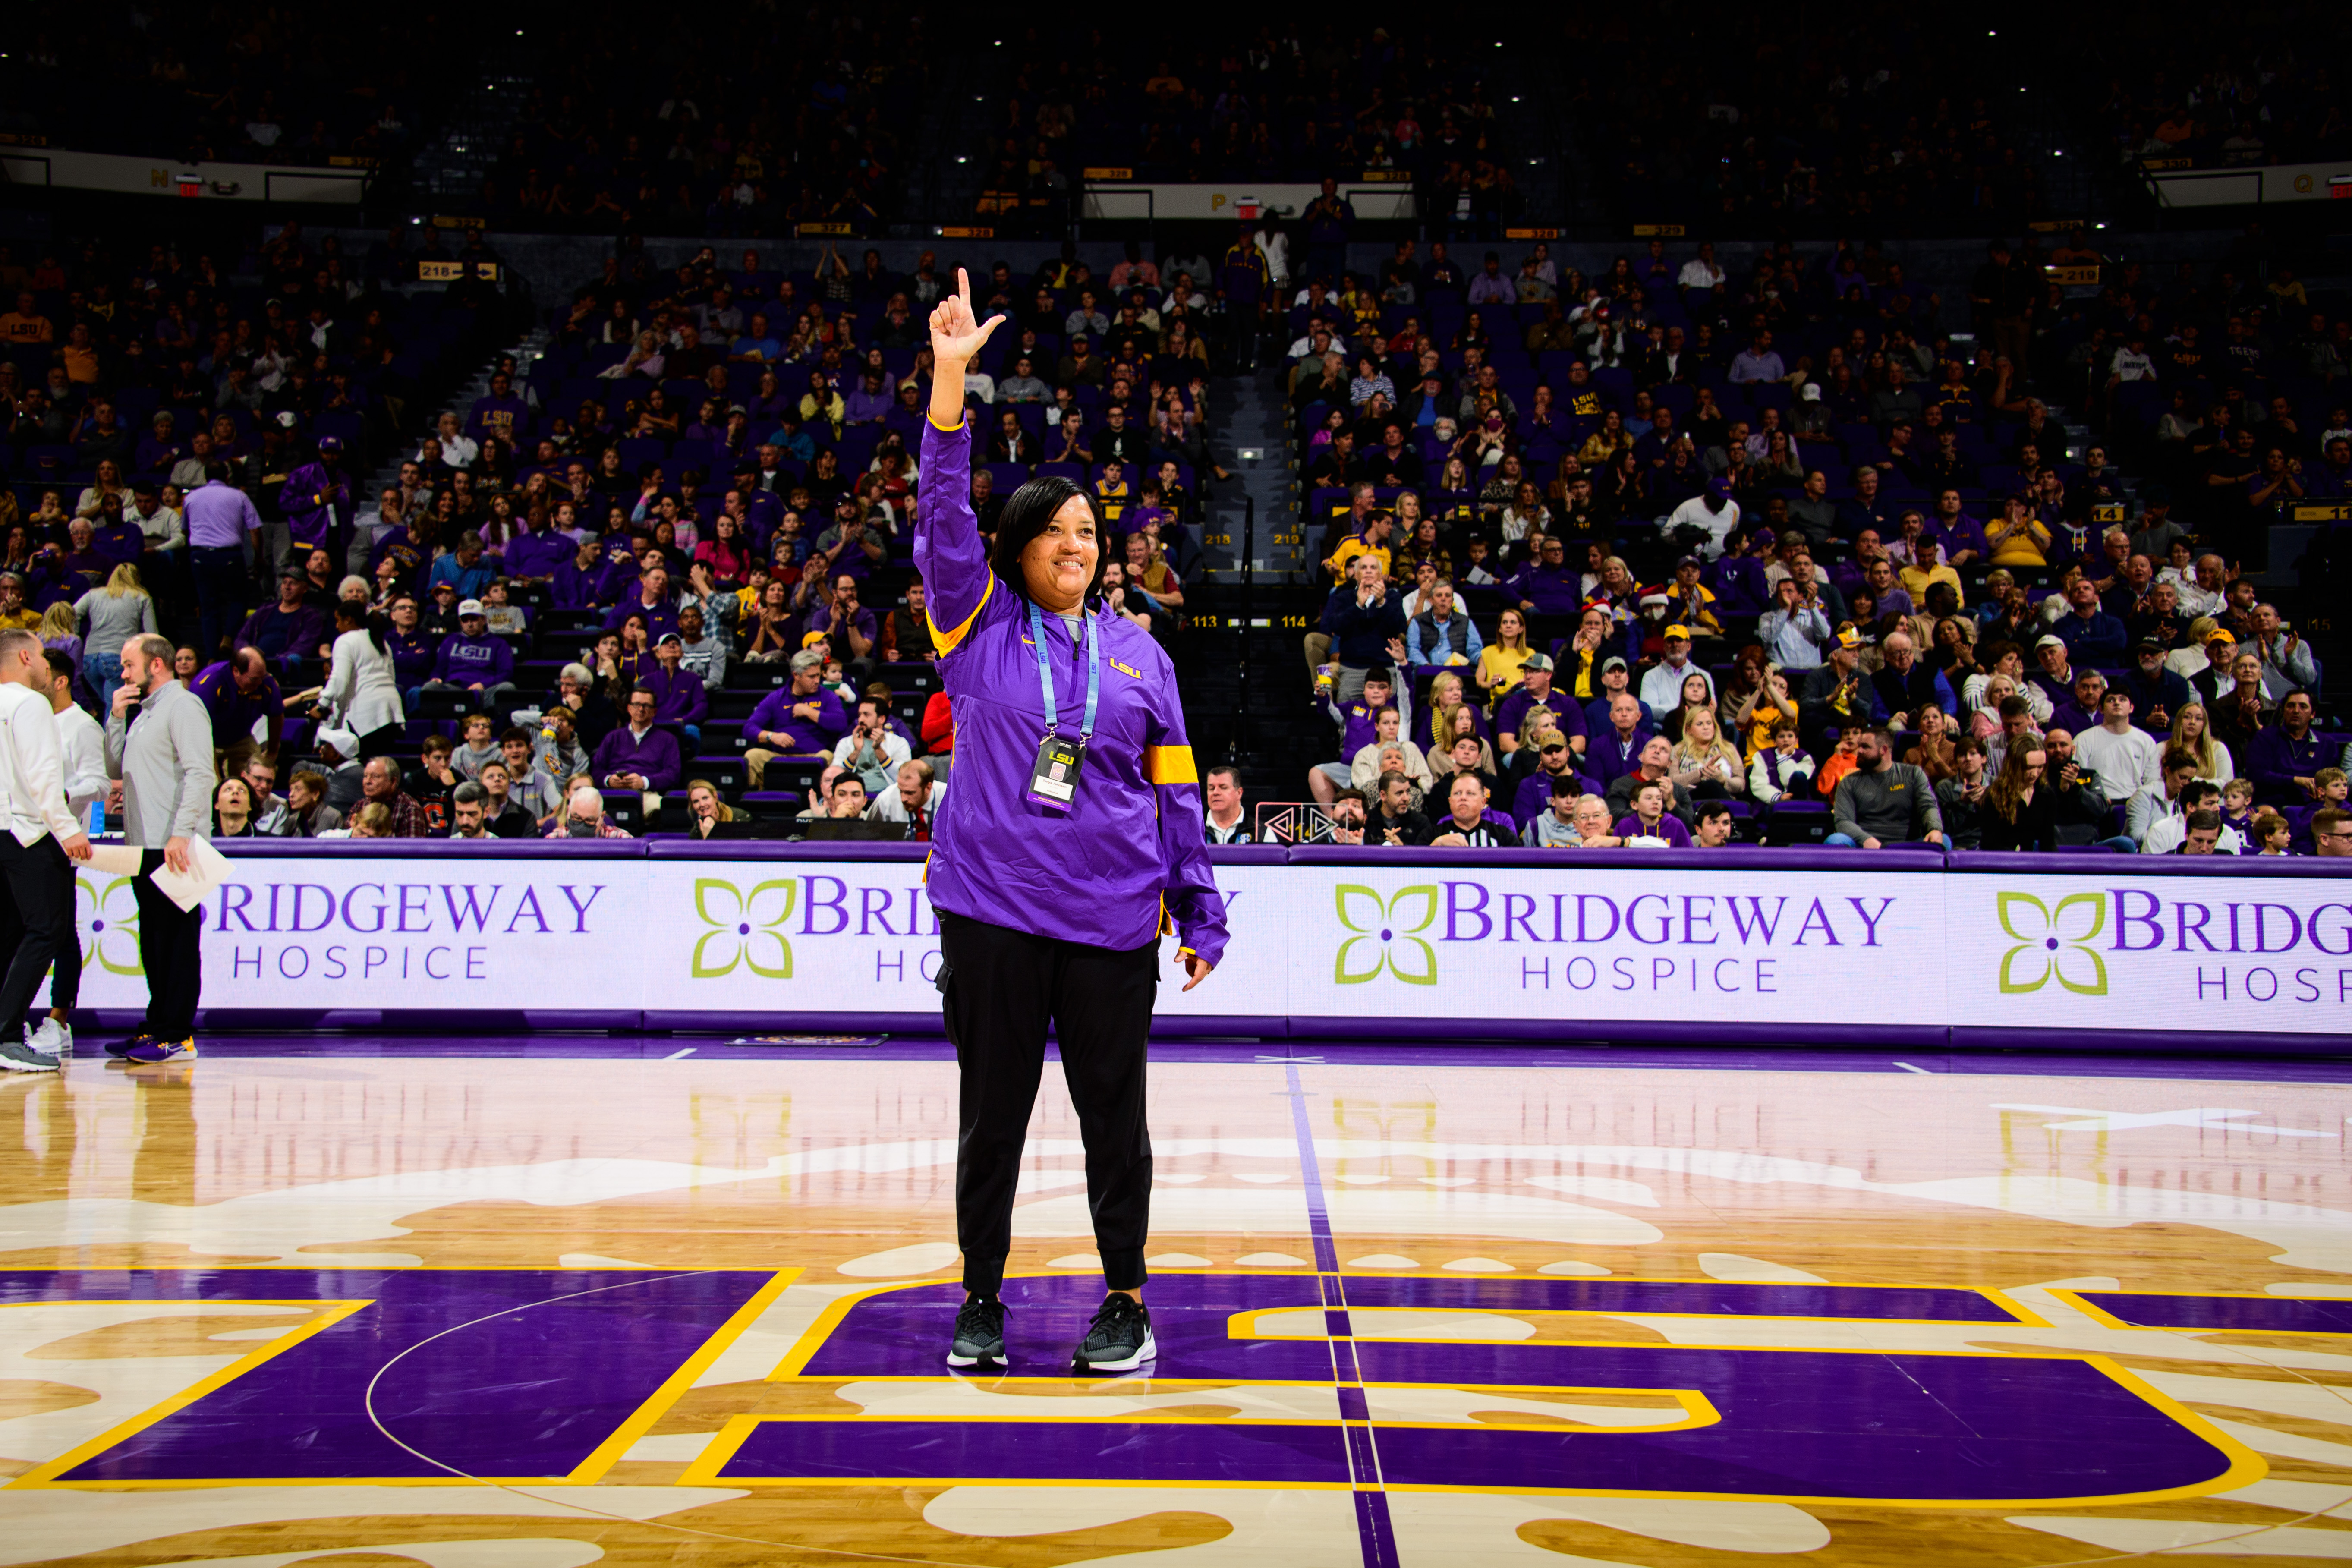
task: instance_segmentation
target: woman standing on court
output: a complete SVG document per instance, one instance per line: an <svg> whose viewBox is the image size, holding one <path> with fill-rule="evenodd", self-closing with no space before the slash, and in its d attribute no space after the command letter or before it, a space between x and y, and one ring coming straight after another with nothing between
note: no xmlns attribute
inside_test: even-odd
<svg viewBox="0 0 2352 1568"><path fill-rule="evenodd" d="M992 552L969 502L971 437L963 405L966 366L1003 318L977 323L962 270L955 291L930 313L934 380L923 447L914 555L956 725L956 774L939 814L927 885L940 926L945 1025L961 1068L957 1207L966 1300L956 1320L948 1362L958 1366L1005 1360L1004 1310L1000 1295L1018 1171L1051 1023L1085 1143L1089 1204L1108 1292L1073 1360L1093 1371L1129 1370L1155 1353L1149 1315L1141 1301L1152 1163L1146 1118L1146 1047L1157 987L1157 939L1173 921L1189 989L1209 974L1227 942L1223 910L1205 852L1197 776L1171 664L1150 636L1101 607L1102 525L1089 492L1059 477L1031 479L1006 500Z"/></svg>

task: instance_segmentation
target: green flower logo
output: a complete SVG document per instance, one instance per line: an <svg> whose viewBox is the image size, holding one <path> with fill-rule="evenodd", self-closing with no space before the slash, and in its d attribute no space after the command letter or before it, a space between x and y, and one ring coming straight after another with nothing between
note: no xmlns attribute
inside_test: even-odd
<svg viewBox="0 0 2352 1568"><path fill-rule="evenodd" d="M1434 884L1423 884L1403 888L1385 900L1372 889L1360 885L1340 885L1335 889L1335 903L1339 924L1354 934L1342 941L1335 961L1335 984L1352 984L1370 982L1384 972L1409 984L1433 985L1437 982L1434 948L1418 934L1429 929L1438 917L1439 891ZM1350 968L1351 953L1363 967Z"/></svg>
<svg viewBox="0 0 2352 1568"><path fill-rule="evenodd" d="M795 909L797 879L784 879L760 883L746 893L729 881L699 879L694 884L696 911L711 929L699 938L691 955L690 972L693 978L719 978L732 973L740 964L759 977L783 980L793 978L793 952L782 931Z"/></svg>
<svg viewBox="0 0 2352 1568"><path fill-rule="evenodd" d="M139 952L140 919L136 902L134 877L119 877L101 884L92 876L79 875L75 881L76 929L82 942L82 961L86 968L93 963L109 973L136 976L143 973Z"/></svg>
<svg viewBox="0 0 2352 1568"><path fill-rule="evenodd" d="M2102 956L2089 945L2105 929L2106 909L2104 893L2074 893L2059 900L2053 910L2032 895L2003 891L1997 899L1998 918L2002 930L2018 944L2003 954L1999 973L2000 991L2006 995L2035 992L2054 978L2064 990L2085 995L2106 995L2108 978Z"/></svg>

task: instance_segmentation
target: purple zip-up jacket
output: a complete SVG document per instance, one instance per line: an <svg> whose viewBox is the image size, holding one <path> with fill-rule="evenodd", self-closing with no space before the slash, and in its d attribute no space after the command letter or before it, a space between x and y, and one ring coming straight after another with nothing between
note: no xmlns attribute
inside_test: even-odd
<svg viewBox="0 0 2352 1568"><path fill-rule="evenodd" d="M937 909L1044 936L1119 951L1142 947L1171 925L1185 948L1215 964L1228 942L1223 906L1206 855L1198 778L1170 660L1150 635L1120 617L1094 613L1101 656L1099 710L1074 808L1065 815L1027 803L1029 776L1045 731L1043 696L1024 599L992 574L969 498L970 423L945 431L927 418L914 548L944 683L956 714L956 778L940 810L927 877L929 900ZM1063 621L1044 617L1063 734L1076 736L1086 700L1086 658Z"/></svg>
<svg viewBox="0 0 2352 1568"><path fill-rule="evenodd" d="M349 479L340 473L331 475L323 463L313 461L295 468L281 489L280 501L294 540L308 546L324 542L331 523L330 507L338 508L348 517L350 506Z"/></svg>

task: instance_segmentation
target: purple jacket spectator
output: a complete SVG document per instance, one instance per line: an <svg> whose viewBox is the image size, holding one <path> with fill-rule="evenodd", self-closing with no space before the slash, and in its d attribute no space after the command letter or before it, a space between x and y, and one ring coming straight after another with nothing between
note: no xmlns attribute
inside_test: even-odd
<svg viewBox="0 0 2352 1568"><path fill-rule="evenodd" d="M1551 616L1572 616L1578 613L1582 604L1581 573L1577 569L1564 563L1558 565L1536 564L1526 569L1507 584L1507 591L1522 602L1532 605L1534 614Z"/></svg>
<svg viewBox="0 0 2352 1568"><path fill-rule="evenodd" d="M1770 604L1762 563L1748 556L1725 556L1703 568L1701 581L1717 594L1716 610L1726 615L1760 615Z"/></svg>
<svg viewBox="0 0 2352 1568"><path fill-rule="evenodd" d="M2296 777L2312 777L2319 769L2333 765L2334 759L2315 731L2308 731L2300 742L2288 735L2283 726L2274 723L2262 730L2252 741L2242 766L2256 786L2256 803L2284 807L2309 805L2309 798L2303 787L2294 782Z"/></svg>
<svg viewBox="0 0 2352 1568"><path fill-rule="evenodd" d="M575 556L576 543L567 535L551 531L546 532L522 532L509 542L501 554L507 574L517 577L549 578Z"/></svg>
<svg viewBox="0 0 2352 1568"><path fill-rule="evenodd" d="M560 563L551 572L551 600L555 607L565 609L593 608L604 602L602 591L606 574L606 563L601 560L593 561L586 569L579 567L575 555Z"/></svg>
<svg viewBox="0 0 2352 1568"><path fill-rule="evenodd" d="M307 546L324 542L331 524L331 509L338 509L347 518L352 514L348 479L339 471L331 473L324 464L315 460L295 468L281 489L279 500L294 540Z"/></svg>
<svg viewBox="0 0 2352 1568"><path fill-rule="evenodd" d="M646 623L650 646L666 635L677 632L677 619L675 605L665 601L649 606L643 602L640 592L628 592L605 615L604 628L609 631L618 631L631 614L642 615Z"/></svg>
<svg viewBox="0 0 2352 1568"><path fill-rule="evenodd" d="M145 542L143 533L138 524L126 519L114 523L100 527L94 533L92 546L95 552L115 564L136 564L143 553Z"/></svg>
<svg viewBox="0 0 2352 1568"><path fill-rule="evenodd" d="M276 662L290 655L316 659L320 645L331 641L330 623L322 612L306 604L289 613L274 602L255 611L246 621L235 638L236 647L255 647Z"/></svg>
<svg viewBox="0 0 2352 1568"><path fill-rule="evenodd" d="M511 391L505 394L488 393L475 402L466 426L466 433L477 440L494 436L511 446L530 428L531 415L528 403L518 394Z"/></svg>
<svg viewBox="0 0 2352 1568"><path fill-rule="evenodd" d="M677 738L665 729L650 728L639 737L625 723L609 733L595 751L590 772L599 784L614 773L641 773L647 791L674 791L683 776Z"/></svg>
<svg viewBox="0 0 2352 1568"><path fill-rule="evenodd" d="M651 689L656 699L656 721L701 725L708 715L708 695L699 675L680 664L674 672L656 662L651 668L640 672L636 682Z"/></svg>
<svg viewBox="0 0 2352 1568"><path fill-rule="evenodd" d="M1949 561L1957 552L1964 549L1975 552L1979 561L1986 560L1991 552L1981 521L1964 512L1948 525L1938 523L1935 525L1945 560Z"/></svg>
<svg viewBox="0 0 2352 1568"><path fill-rule="evenodd" d="M743 726L742 736L751 746L761 746L761 732L770 731L791 734L802 742L803 753L828 752L851 727L836 692L824 687L811 696L795 697L788 687L774 690L760 702ZM818 703L818 716L814 721L793 713L795 704L811 701Z"/></svg>
<svg viewBox="0 0 2352 1568"><path fill-rule="evenodd" d="M1629 742L1621 743L1612 726L1590 737L1584 770L1604 791L1622 776L1638 771L1642 751L1653 735L1646 727L1637 727Z"/></svg>
<svg viewBox="0 0 2352 1568"><path fill-rule="evenodd" d="M462 631L449 635L441 645L435 662L434 679L458 685L493 687L511 681L514 663L512 648L504 637L489 635L469 639Z"/></svg>
<svg viewBox="0 0 2352 1568"><path fill-rule="evenodd" d="M188 684L188 689L202 700L211 716L215 745L225 750L240 739L250 736L257 723L266 718L284 719L283 694L274 677L266 677L261 689L250 697L239 690L234 679L233 660L224 660L204 668Z"/></svg>
<svg viewBox="0 0 2352 1568"><path fill-rule="evenodd" d="M387 633L386 643L394 666L395 681L404 690L419 686L432 677L437 648L421 630L403 633L395 628Z"/></svg>

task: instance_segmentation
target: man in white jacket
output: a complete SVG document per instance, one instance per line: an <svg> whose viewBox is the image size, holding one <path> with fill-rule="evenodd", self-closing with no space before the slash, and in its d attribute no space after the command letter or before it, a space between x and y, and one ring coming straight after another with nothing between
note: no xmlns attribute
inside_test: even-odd
<svg viewBox="0 0 2352 1568"><path fill-rule="evenodd" d="M68 804L62 751L49 696L50 666L39 640L31 633L12 629L0 633L0 794L7 831L0 834L0 946L10 955L0 983L0 1069L20 1072L56 1072L70 1041L58 1015L70 1009L79 963L60 967L58 994L39 1036L47 1049L37 1048L23 1022L40 983L73 942L73 861L89 858L90 841Z"/></svg>

